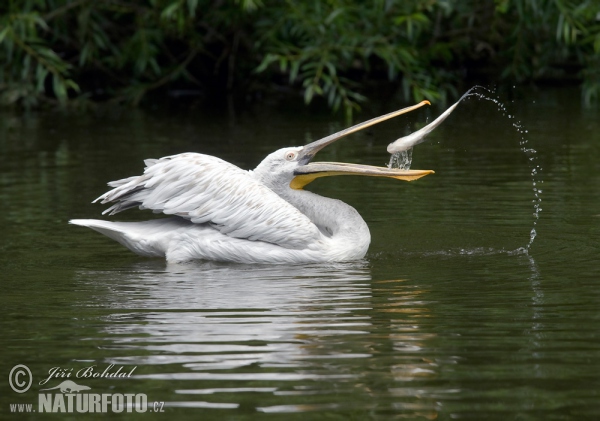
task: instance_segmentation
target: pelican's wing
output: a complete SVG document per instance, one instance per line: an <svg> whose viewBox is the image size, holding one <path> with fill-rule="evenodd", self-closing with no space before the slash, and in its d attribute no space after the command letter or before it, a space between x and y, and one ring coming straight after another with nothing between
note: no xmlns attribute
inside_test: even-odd
<svg viewBox="0 0 600 421"><path fill-rule="evenodd" d="M146 160L144 174L108 183L114 189L97 198L102 203L114 202L115 204L103 212L113 214L137 206L141 209L151 209L155 212L179 216L198 224L209 223L221 232L232 237L263 241L280 245L287 248L304 248L321 237L319 229L301 212L251 176L248 172L216 157L193 153L185 153L155 160Z"/></svg>

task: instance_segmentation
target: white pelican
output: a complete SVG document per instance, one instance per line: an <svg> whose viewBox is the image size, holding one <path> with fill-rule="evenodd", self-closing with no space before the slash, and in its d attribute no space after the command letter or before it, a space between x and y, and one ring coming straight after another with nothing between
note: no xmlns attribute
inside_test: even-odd
<svg viewBox="0 0 600 421"><path fill-rule="evenodd" d="M91 228L117 241L139 255L146 256L166 257L167 261L177 262L199 259L246 263L294 263L351 261L364 258L370 243L370 233L367 225L355 209L339 200L323 197L302 189L317 177L336 175L358 175L387 177L410 181L434 172L429 170L404 170L345 163L323 162L309 163L318 151L342 137L398 115L408 112L428 103L424 102L364 122L301 147L287 147L271 153L253 170L247 171L215 157L196 153L184 153L157 159L146 160L144 174L108 183L113 189L94 200L114 204L103 212L111 215L136 206L173 217L139 222L113 222L89 219L73 219L70 223Z"/></svg>

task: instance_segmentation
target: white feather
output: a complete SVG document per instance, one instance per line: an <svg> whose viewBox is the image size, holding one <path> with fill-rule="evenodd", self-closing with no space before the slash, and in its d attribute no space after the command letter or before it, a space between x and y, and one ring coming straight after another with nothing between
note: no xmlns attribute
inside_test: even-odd
<svg viewBox="0 0 600 421"><path fill-rule="evenodd" d="M117 202L103 213L115 214L126 208L135 206L185 218L196 224L210 223L219 231L232 237L272 243L286 248L297 249L303 248L320 238L321 234L318 228L303 214L255 178L250 173L216 157L193 153L186 153L148 161L150 165L146 167L143 175L111 183L118 186L96 199L102 203Z"/></svg>

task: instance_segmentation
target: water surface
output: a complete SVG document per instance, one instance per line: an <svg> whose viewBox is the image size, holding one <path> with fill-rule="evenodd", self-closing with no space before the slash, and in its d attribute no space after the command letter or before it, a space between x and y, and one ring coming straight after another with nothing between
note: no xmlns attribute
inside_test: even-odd
<svg viewBox="0 0 600 421"><path fill-rule="evenodd" d="M581 109L576 92L566 90L519 93L504 102L527 130L528 146L535 147L543 209L536 227L538 235L528 253L524 253L533 223L532 161L521 150L522 133L490 103L467 100L413 154L412 169L434 169L436 173L412 183L370 178L344 177L319 179L308 187L319 194L341 199L357 208L371 228L372 244L364 262L300 266L261 266L198 262L178 266L137 256L93 231L65 224L69 218L97 218L104 207L89 202L106 191L106 182L142 172L143 160L191 150L218 156L244 168L254 168L267 153L284 146L303 144L344 127L332 116L264 107L242 113L234 120L218 110L136 111L119 109L89 114L42 113L24 116L3 115L0 124L1 292L2 373L5 379L15 364L26 364L34 375L33 389L20 395L1 382L0 418L9 417L9 403L36 403L39 383L53 366L77 369L91 365L137 367L132 378L78 380L98 393L146 393L150 401L166 401L166 411L180 419L324 419L595 419L600 412L600 196L600 123L597 110ZM319 154L318 159L386 165L386 144L438 115L441 109L419 111L334 144ZM117 220L140 220L154 216L130 210L113 218Z"/></svg>

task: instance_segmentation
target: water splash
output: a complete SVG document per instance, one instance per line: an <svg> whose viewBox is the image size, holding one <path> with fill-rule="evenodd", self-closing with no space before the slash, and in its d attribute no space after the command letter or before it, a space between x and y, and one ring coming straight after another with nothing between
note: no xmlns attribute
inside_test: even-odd
<svg viewBox="0 0 600 421"><path fill-rule="evenodd" d="M542 169L538 163L537 150L528 147L529 140L527 138L528 131L520 121L516 120L516 116L510 114L504 104L497 99L488 95L495 95L495 91L489 89L480 85L475 85L464 94L451 108L456 107L463 99L473 96L480 99L493 102L501 113L510 120L512 125L521 136L519 143L520 149L527 157L532 166L531 171L533 194L534 192L533 207L533 226L530 232L530 238L528 243L525 247L517 249L528 253L537 235L536 229L541 210L541 200L542 189L540 188L544 181L540 178L540 173ZM393 153L388 164L388 168L396 168L406 170L410 169L412 162L412 147L407 150ZM424 131L423 138L430 132ZM422 143L422 139L413 144ZM482 90L488 94L481 93ZM439 122L443 121L443 117Z"/></svg>
<svg viewBox="0 0 600 421"><path fill-rule="evenodd" d="M527 157L531 165L531 175L532 189L534 194L533 205L533 223L528 244L522 249L528 253L537 235L536 227L542 210L541 205L542 200L541 195L543 192L541 188L544 182L540 176L542 169L538 162L537 150L528 147L529 140L527 137L528 131L520 121L516 120L516 116L509 113L505 105L496 98L491 97L480 92L474 92L469 96L475 96L481 99L493 102L501 113L510 120L512 125L521 136L519 141L520 149ZM477 86L491 94L496 92L481 86Z"/></svg>
<svg viewBox="0 0 600 421"><path fill-rule="evenodd" d="M445 120L454 110L462 100L470 96L473 90L484 87L477 85L471 88L456 102L447 109L432 122L420 129L406 136L400 138L390 144L387 149L391 156L388 164L388 168L393 168L405 170L409 170L412 162L412 147L425 141L427 136Z"/></svg>
<svg viewBox="0 0 600 421"><path fill-rule="evenodd" d="M413 147L409 148L409 149L395 153L390 156L390 160L388 164L388 168L395 168L403 170L409 170L411 166L412 162L412 155Z"/></svg>

